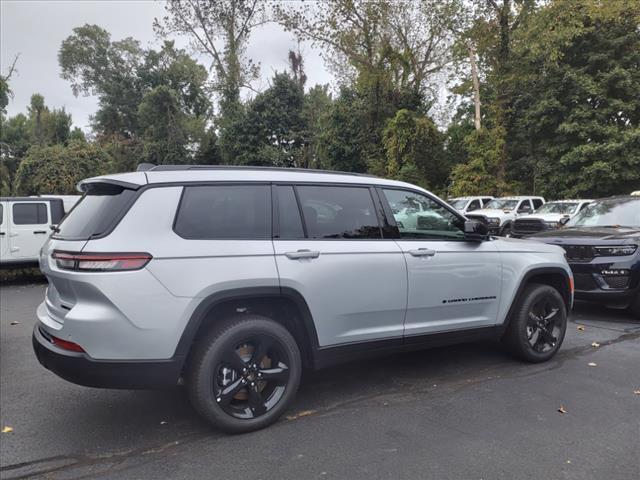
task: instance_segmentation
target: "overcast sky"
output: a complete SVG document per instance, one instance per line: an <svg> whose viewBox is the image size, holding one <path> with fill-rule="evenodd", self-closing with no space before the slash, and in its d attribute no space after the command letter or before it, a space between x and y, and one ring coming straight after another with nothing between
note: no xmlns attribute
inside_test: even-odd
<svg viewBox="0 0 640 480"><path fill-rule="evenodd" d="M0 7L0 70L5 76L15 55L21 54L9 85L15 94L8 107L9 116L26 111L31 94L40 92L45 98L46 104L51 108L65 108L72 116L74 125L89 131L90 117L98 106L94 97L74 97L69 83L61 78L57 55L61 42L72 33L72 29L83 24L97 24L111 33L112 40L117 40L130 36L140 41L143 46L151 46L160 44L152 29L153 18L163 16L164 9L161 1L147 0L96 0L40 1L0 0ZM268 87L268 80L276 70L281 71L287 68L287 50L298 47L295 38L276 25L267 25L254 33L247 54L261 65L262 81L256 86L261 89ZM332 82L332 76L327 71L317 52L309 45L301 45L305 62L305 68L308 78L307 86ZM185 39L176 39L176 44L186 46ZM201 57L201 62L208 68L207 58Z"/></svg>

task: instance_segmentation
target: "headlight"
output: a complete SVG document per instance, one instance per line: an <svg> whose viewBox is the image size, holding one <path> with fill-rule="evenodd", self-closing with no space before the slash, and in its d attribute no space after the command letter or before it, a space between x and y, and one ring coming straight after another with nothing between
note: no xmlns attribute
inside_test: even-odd
<svg viewBox="0 0 640 480"><path fill-rule="evenodd" d="M632 255L637 249L637 245L626 245L622 246L595 246L596 255L601 256L623 256Z"/></svg>
<svg viewBox="0 0 640 480"><path fill-rule="evenodd" d="M558 223L560 222L552 221L545 221L546 226L553 229L558 228L560 224Z"/></svg>
<svg viewBox="0 0 640 480"><path fill-rule="evenodd" d="M487 219L488 223L496 225L499 225L500 223L500 219L495 217L491 217Z"/></svg>

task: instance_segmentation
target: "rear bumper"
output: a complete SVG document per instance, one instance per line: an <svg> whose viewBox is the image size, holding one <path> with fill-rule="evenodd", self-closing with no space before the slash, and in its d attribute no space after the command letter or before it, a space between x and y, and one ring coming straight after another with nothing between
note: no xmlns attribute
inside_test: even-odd
<svg viewBox="0 0 640 480"><path fill-rule="evenodd" d="M46 368L65 380L80 385L91 387L129 389L146 389L169 388L177 385L184 361L183 357L175 357L169 360L147 361L96 361L84 353L73 352L61 349L50 342L37 324L33 330L32 341L35 354L41 364Z"/></svg>

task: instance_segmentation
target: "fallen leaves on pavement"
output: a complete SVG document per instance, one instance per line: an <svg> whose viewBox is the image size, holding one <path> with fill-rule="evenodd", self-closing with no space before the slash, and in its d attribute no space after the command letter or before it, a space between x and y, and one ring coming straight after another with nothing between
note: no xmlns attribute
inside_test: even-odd
<svg viewBox="0 0 640 480"><path fill-rule="evenodd" d="M564 406L565 405L561 405L558 409L558 412L564 414L568 413L567 412Z"/></svg>
<svg viewBox="0 0 640 480"><path fill-rule="evenodd" d="M585 331L585 327L581 325L578 325L577 328L578 331Z"/></svg>
<svg viewBox="0 0 640 480"><path fill-rule="evenodd" d="M598 364L594 362L590 362L589 364L588 362L588 366L592 367L596 367L597 365Z"/></svg>
<svg viewBox="0 0 640 480"><path fill-rule="evenodd" d="M640 390L634 390L634 392L632 392L636 395L640 395Z"/></svg>
<svg viewBox="0 0 640 480"><path fill-rule="evenodd" d="M13 428L9 426L4 426L2 429L2 433L9 433L13 432Z"/></svg>
<svg viewBox="0 0 640 480"><path fill-rule="evenodd" d="M286 417L287 420L295 420L301 417L303 417L315 414L318 411L314 410L305 410L293 415L289 416Z"/></svg>
<svg viewBox="0 0 640 480"><path fill-rule="evenodd" d="M10 325L17 325L21 322L16 321L12 321L11 323L10 321Z"/></svg>
<svg viewBox="0 0 640 480"><path fill-rule="evenodd" d="M601 345L597 342L592 342L591 346L595 348L597 348Z"/></svg>

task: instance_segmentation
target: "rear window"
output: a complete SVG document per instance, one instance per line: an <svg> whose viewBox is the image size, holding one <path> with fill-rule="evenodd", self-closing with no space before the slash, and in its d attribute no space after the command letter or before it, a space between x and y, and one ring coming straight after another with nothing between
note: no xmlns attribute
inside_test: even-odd
<svg viewBox="0 0 640 480"><path fill-rule="evenodd" d="M381 230L369 189L365 187L336 187L314 186L298 186L297 189L309 238L322 238L359 239L382 238Z"/></svg>
<svg viewBox="0 0 640 480"><path fill-rule="evenodd" d="M17 203L13 205L13 224L18 225L24 225L47 224L48 220L46 204L42 203Z"/></svg>
<svg viewBox="0 0 640 480"><path fill-rule="evenodd" d="M270 185L213 185L205 186L185 187L183 195L176 218L174 229L177 234L188 239L271 239L271 208Z"/></svg>
<svg viewBox="0 0 640 480"><path fill-rule="evenodd" d="M53 237L61 239L74 240L85 240L98 237L109 232L120 217L122 212L129 206L136 192L120 186L106 183L102 184L88 184L88 191L63 219Z"/></svg>

